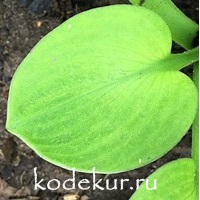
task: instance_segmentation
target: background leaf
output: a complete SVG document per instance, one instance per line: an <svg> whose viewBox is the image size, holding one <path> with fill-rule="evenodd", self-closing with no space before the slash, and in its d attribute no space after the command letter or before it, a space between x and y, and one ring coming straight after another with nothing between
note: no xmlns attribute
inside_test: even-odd
<svg viewBox="0 0 200 200"><path fill-rule="evenodd" d="M140 5L145 7L160 15L159 16L166 22L169 27L172 34L173 40L181 46L185 48L185 49L189 49L193 48L194 43L193 45L194 38L198 36L198 32L199 28L198 24L193 21L188 17L174 4L172 0L164 0L160 1L150 0L129 0L132 4L136 5Z"/></svg>
<svg viewBox="0 0 200 200"><path fill-rule="evenodd" d="M146 184L147 183L143 182L139 189L133 195L130 200L153 200L155 199L164 200L168 199L173 200L195 200L196 195L195 174L196 167L193 160L191 159L178 159L180 160L173 161L163 166L147 178L148 179L150 188L151 188L153 187L154 179L158 180L157 181L157 189L155 190L147 190L146 188Z"/></svg>
<svg viewBox="0 0 200 200"><path fill-rule="evenodd" d="M144 8L125 5L107 7L91 10L73 17L46 36L36 46L21 64L13 78L9 95L7 121L6 125L8 130L22 139L42 157L53 163L66 168L76 167L78 171L91 171L94 166L98 172L112 173L137 168L151 162L164 154L178 143L189 128L194 119L197 106L197 91L192 81L187 76L160 62L170 56L171 44L171 35L167 26L159 16Z"/></svg>

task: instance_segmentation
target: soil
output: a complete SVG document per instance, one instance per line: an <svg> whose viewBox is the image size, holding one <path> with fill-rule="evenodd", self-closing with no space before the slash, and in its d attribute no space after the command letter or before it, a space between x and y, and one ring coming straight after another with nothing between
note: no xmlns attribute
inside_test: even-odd
<svg viewBox="0 0 200 200"><path fill-rule="evenodd" d="M191 151L191 135L190 130L176 147L158 160L144 167L139 169L113 175L108 175L104 174L96 175L97 180L103 178L103 185L105 185L105 179L109 178L110 180L130 179L130 183L125 184L124 190L91 190L85 190L76 189L67 191L61 188L55 191L45 190L34 190L34 176L33 169L37 166L38 179L43 178L46 185L49 180L54 178L58 179L62 182L72 176L72 172L53 165L45 161L39 157L27 146L20 140L7 132L5 129L6 111L6 107L10 81L17 67L23 59L36 43L47 33L67 19L78 13L95 7L99 7L107 5L123 3L128 3L128 0L62 0L1 0L0 3L0 200L12 199L25 200L62 200L60 199L71 200L128 200L135 189L130 190L130 187L134 185L135 180L139 178L145 178L159 167L168 162L175 159L185 157L190 157ZM198 1L184 0L174 1L183 12L198 23ZM84 173L76 173L76 182L84 178L89 179L92 183L92 175ZM174 46L175 50L179 50L178 46ZM72 196L65 196L70 193Z"/></svg>

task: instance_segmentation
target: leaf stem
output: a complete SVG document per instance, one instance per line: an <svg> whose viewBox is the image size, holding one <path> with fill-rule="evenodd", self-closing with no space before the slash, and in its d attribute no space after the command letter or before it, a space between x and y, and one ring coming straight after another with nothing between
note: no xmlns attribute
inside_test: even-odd
<svg viewBox="0 0 200 200"><path fill-rule="evenodd" d="M195 199L199 199L199 109L197 113L197 114L192 126L192 157L196 164L196 174L195 179L197 194L197 198ZM193 80L195 84L199 91L199 72L198 63L197 61L194 65Z"/></svg>
<svg viewBox="0 0 200 200"><path fill-rule="evenodd" d="M147 8L153 11L162 17L169 27L172 33L172 36L173 40L186 49L191 49L193 46L193 41L196 36L197 36L198 28L198 24L197 24L185 15L182 11L178 9L174 3L170 0L164 0L160 1L152 0L128 0L134 5L139 5Z"/></svg>
<svg viewBox="0 0 200 200"><path fill-rule="evenodd" d="M175 70L179 70L185 67L198 61L199 59L199 47L197 47L190 50L186 51L182 53L174 54L170 54L170 56L165 59L164 62L166 67Z"/></svg>

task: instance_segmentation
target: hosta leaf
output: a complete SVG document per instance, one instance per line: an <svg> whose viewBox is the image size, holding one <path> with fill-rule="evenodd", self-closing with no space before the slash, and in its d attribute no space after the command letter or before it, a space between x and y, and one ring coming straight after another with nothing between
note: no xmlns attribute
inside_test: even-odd
<svg viewBox="0 0 200 200"><path fill-rule="evenodd" d="M195 182L195 171L196 167L193 160L191 159L178 159L180 160L173 161L163 166L147 178L148 182L143 182L139 189L133 195L130 200L155 200L153 199L166 200L168 199L173 200L197 200L196 195L197 194ZM152 186L153 186L154 180L156 180L156 185L157 189L154 190ZM147 190L150 189L152 190Z"/></svg>
<svg viewBox="0 0 200 200"><path fill-rule="evenodd" d="M167 58L170 57L171 42L171 35L167 26L159 16L144 8L125 5L119 5L91 10L73 17L51 32L41 40L21 64L13 78L10 90L8 106L7 129L22 139L42 157L49 161L66 168L76 167L79 171L91 171L94 166L98 172L117 172L140 167L160 157L174 146L183 136L189 128L194 118L197 106L197 91L192 81L182 73L173 69L173 65L166 65Z"/></svg>

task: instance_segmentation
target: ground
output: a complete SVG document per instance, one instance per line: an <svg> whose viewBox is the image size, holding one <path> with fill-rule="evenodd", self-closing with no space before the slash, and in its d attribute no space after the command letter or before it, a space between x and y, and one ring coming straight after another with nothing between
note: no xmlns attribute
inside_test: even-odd
<svg viewBox="0 0 200 200"><path fill-rule="evenodd" d="M73 190L67 191L61 188L53 192L48 190L34 190L34 178L33 169L37 166L38 176L39 179L44 178L44 184L54 178L64 181L72 176L72 172L55 166L45 161L39 157L27 146L20 140L7 132L5 129L6 111L6 107L10 81L16 69L19 64L35 44L48 32L73 15L92 8L113 4L124 3L128 3L128 0L70 0L44 0L42 5L40 0L1 0L0 3L0 200L12 199L25 200L60 200L67 194L76 194L77 198L70 196L63 198L66 200L70 199L89 200L128 200L135 188L130 191L131 182L134 183L136 179L146 177L162 165L172 160L183 157L190 157L191 141L191 135L190 130L176 147L158 160L142 168L114 175L107 175L105 174L97 175L97 179L103 178L104 185L106 178L119 180L123 178L132 180L129 184L125 185L125 190L120 190L105 191L97 190L93 191L92 189L84 191L78 190ZM198 23L198 1L186 0L185 1L177 0L174 2L190 17ZM86 178L92 181L92 174L76 173L76 181Z"/></svg>

